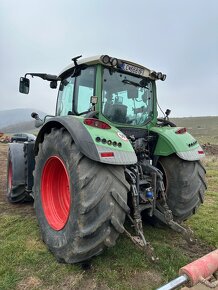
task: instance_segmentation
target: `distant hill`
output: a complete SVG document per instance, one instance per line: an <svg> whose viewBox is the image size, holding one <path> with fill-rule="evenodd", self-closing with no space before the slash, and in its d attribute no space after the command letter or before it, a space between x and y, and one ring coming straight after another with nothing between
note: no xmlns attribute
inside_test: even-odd
<svg viewBox="0 0 218 290"><path fill-rule="evenodd" d="M218 116L207 116L205 117L194 117L174 118L169 119L176 124L178 126L183 126L187 128L193 135L197 135L202 136L200 135L218 136Z"/></svg>
<svg viewBox="0 0 218 290"><path fill-rule="evenodd" d="M7 133L19 133L24 132L29 133L35 131L36 127L35 129L35 124L34 120L26 122L21 122L16 124L7 126L2 128L1 131Z"/></svg>
<svg viewBox="0 0 218 290"><path fill-rule="evenodd" d="M187 128L189 133L196 137L198 141L202 144L209 144L207 143L214 144L218 144L218 116L209 116L205 117L195 117L175 118L171 118L170 120L176 124L178 126L185 127Z"/></svg>
<svg viewBox="0 0 218 290"><path fill-rule="evenodd" d="M34 121L31 117L31 113L35 111L39 114L42 119L46 114L46 113L33 109L27 109L23 108L25 109L16 109L10 110L0 111L0 131L7 132L7 133L22 132L26 132L31 131L35 129L34 122Z"/></svg>
<svg viewBox="0 0 218 290"><path fill-rule="evenodd" d="M37 130L34 125L34 121L30 116L32 112L36 111L42 119L46 115L45 113L37 110L31 109L15 109L13 110L0 111L0 131L7 133L24 132L36 132ZM207 142L207 140L218 143L218 116L208 116L204 117L194 117L172 118L169 119L178 126L186 127L190 133L197 137L204 137L203 142ZM208 136L213 138L207 138Z"/></svg>

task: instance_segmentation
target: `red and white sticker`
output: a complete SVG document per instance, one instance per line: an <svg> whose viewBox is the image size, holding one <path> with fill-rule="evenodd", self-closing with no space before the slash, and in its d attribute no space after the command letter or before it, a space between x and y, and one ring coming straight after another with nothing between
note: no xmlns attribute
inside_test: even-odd
<svg viewBox="0 0 218 290"><path fill-rule="evenodd" d="M124 141L128 141L127 137L122 133L121 132L117 132L117 135Z"/></svg>

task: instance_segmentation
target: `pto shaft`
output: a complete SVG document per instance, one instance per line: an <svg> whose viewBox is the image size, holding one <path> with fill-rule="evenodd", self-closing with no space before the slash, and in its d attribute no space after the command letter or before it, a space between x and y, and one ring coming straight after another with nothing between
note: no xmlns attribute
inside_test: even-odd
<svg viewBox="0 0 218 290"><path fill-rule="evenodd" d="M218 249L214 251L191 263L181 268L179 271L180 276L163 286L157 289L158 290L170 290L175 289L180 286L188 282L188 287L191 287L195 285L200 282L204 281L212 275L217 271L218 271Z"/></svg>
<svg viewBox="0 0 218 290"><path fill-rule="evenodd" d="M188 282L189 280L188 276L186 275L182 275L178 277L171 281L165 285L157 289L158 290L171 290L175 289L180 286Z"/></svg>

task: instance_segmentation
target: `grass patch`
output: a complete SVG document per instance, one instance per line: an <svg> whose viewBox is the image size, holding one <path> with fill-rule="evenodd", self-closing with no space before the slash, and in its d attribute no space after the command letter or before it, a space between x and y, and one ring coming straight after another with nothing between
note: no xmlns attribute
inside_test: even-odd
<svg viewBox="0 0 218 290"><path fill-rule="evenodd" d="M161 284L161 280L166 281L175 277L178 273L178 269L191 260L188 257L182 254L177 246L173 246L169 241L170 235L175 235L178 237L175 233L168 229L157 229L151 226L147 225L144 228L144 232L146 237L151 243L154 248L154 253L159 259L157 262L153 263L147 259L146 254L136 248L128 238L122 237L118 242L115 248L110 249L94 260L94 266L97 279L100 281L105 281L110 288L115 289L131 289L130 284L131 280L130 277L134 275L135 272L149 272L152 268L154 280L153 286L149 285L147 289L155 289L155 281L156 277L155 273L161 273L157 282L156 287ZM146 289L145 284L141 285L142 289Z"/></svg>
<svg viewBox="0 0 218 290"><path fill-rule="evenodd" d="M179 253L179 248L169 244L169 237L176 234L168 229L162 229L158 230L148 225L145 226L145 235L154 247L155 251L159 258L158 262L154 264L149 261L144 253L135 247L129 239L123 235L120 237L116 246L106 251L92 262L92 269L86 272L77 265L73 265L59 264L40 239L40 235L35 217L24 217L9 215L0 216L0 250L1 254L0 277L0 290L13 289L21 289L25 283L29 284L29 289L45 289L49 287L54 287L51 289L57 289L62 287L64 283L68 283L73 284L77 287L87 279L95 280L99 285L103 283L112 289L131 289L132 281L132 276L137 281L137 274L144 277L135 289L145 289L146 281L146 276L149 272L150 283L147 289L151 289L157 287L161 282L176 276L179 268L190 260L184 255Z"/></svg>
<svg viewBox="0 0 218 290"><path fill-rule="evenodd" d="M22 218L18 216L9 216L5 215L0 217L0 250L1 254L0 277L0 289L15 289L17 284L21 281L29 277L37 277L46 286L57 284L61 281L71 272L76 273L80 271L76 266L59 264L41 240L38 227L35 218Z"/></svg>
<svg viewBox="0 0 218 290"><path fill-rule="evenodd" d="M188 223L195 232L196 236L206 242L210 245L218 248L218 221L217 223L218 217L218 158L214 156L206 158L204 162L207 172L207 178L208 190L206 193L205 201L203 205L199 208L198 213L189 220Z"/></svg>

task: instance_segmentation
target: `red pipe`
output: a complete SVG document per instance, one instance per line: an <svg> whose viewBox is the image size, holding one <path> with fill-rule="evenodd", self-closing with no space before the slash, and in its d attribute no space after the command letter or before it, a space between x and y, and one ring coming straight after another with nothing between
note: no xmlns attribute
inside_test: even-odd
<svg viewBox="0 0 218 290"><path fill-rule="evenodd" d="M218 270L218 249L214 251L191 263L183 267L179 270L179 274L182 275L186 274L189 278L190 286L194 286L195 285L199 282L202 277L207 278L212 275L212 274Z"/></svg>

